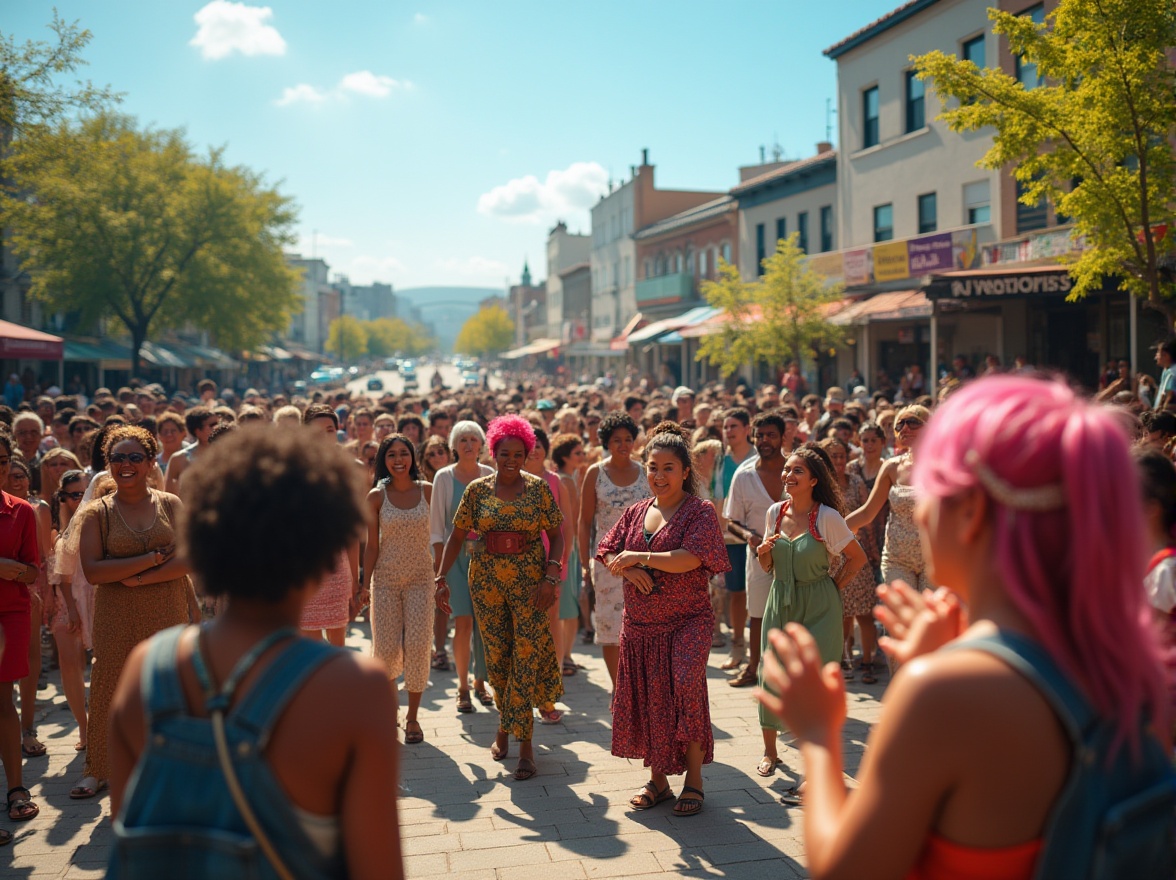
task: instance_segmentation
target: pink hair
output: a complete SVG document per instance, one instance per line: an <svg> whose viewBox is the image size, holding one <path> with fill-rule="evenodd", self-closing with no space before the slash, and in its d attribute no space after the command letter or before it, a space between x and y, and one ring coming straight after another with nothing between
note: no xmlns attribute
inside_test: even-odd
<svg viewBox="0 0 1176 880"><path fill-rule="evenodd" d="M939 407L922 435L913 481L918 491L942 499L981 484L976 468L982 465L1016 490L1060 485L1067 503L1059 509L1040 511L1010 508L991 494L995 562L1007 596L1031 624L1034 636L1083 691L1101 717L1118 719L1118 740L1137 745L1141 711L1162 723L1166 708L1161 656L1143 588L1144 568L1148 557L1137 473L1130 454L1127 428L1116 412L1083 400L1061 382L1007 376L986 378L964 386Z"/></svg>
<svg viewBox="0 0 1176 880"><path fill-rule="evenodd" d="M536 438L533 427L527 420L517 415L508 414L495 418L489 425L486 435L487 444L493 456L496 452L498 444L505 439L512 438L522 441L528 456L532 452L536 443Z"/></svg>

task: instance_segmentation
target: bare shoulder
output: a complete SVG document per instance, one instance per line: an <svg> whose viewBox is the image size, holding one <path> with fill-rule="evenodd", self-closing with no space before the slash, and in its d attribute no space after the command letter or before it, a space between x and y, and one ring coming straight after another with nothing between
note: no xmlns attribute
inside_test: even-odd
<svg viewBox="0 0 1176 880"><path fill-rule="evenodd" d="M349 651L343 651L326 663L308 682L305 695L312 705L316 703L323 708L330 706L339 708L342 717L354 715L354 706L363 705L369 709L392 702L392 692L388 685L387 672L384 666L372 658L359 655Z"/></svg>

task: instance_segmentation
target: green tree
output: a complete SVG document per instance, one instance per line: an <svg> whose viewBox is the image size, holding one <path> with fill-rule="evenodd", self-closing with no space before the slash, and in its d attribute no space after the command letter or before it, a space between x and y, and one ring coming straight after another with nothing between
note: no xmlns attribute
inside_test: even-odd
<svg viewBox="0 0 1176 880"><path fill-rule="evenodd" d="M460 353L485 357L490 357L508 349L514 338L515 324L501 306L491 306L481 309L464 323L455 341L455 350Z"/></svg>
<svg viewBox="0 0 1176 880"><path fill-rule="evenodd" d="M97 110L117 97L108 88L95 86L88 81L77 80L71 85L61 84L62 77L74 73L86 63L81 54L92 38L90 31L80 28L78 22L67 23L55 13L49 27L55 38L51 41L28 41L19 45L11 35L0 35L0 142L12 137L19 138L26 128L55 123L72 110Z"/></svg>
<svg viewBox="0 0 1176 880"><path fill-rule="evenodd" d="M83 322L117 319L131 336L133 369L138 369L140 348L149 335L164 329L191 326L207 331L224 348L249 348L288 326L290 314L298 308L299 274L286 264L282 248L293 241L294 205L247 168L226 166L220 148L197 158L179 130L139 130L131 117L102 113L85 121L60 125L17 140L10 157L12 176L0 205L0 221L11 229L11 246L32 278L30 294L57 311L78 313Z"/></svg>
<svg viewBox="0 0 1176 880"><path fill-rule="evenodd" d="M717 280L702 282L701 293L710 305L724 310L727 318L719 331L702 338L697 357L717 367L725 378L748 364L780 365L792 360L811 360L821 348L840 344L844 337L842 329L829 323L826 316L829 305L840 300L843 294L840 286L828 286L824 278L807 267L804 253L797 245L798 233L779 241L775 252L763 261L764 274L756 281L743 281L735 266L720 259Z"/></svg>
<svg viewBox="0 0 1176 880"><path fill-rule="evenodd" d="M367 354L369 349L369 336L367 328L368 322L362 322L348 314L333 320L329 326L325 349L345 361L357 360Z"/></svg>
<svg viewBox="0 0 1176 880"><path fill-rule="evenodd" d="M399 318L382 318L363 323L368 336L368 354L379 357L388 357L398 353L414 357L431 351L436 345L436 341L425 328L418 324L411 324Z"/></svg>
<svg viewBox="0 0 1176 880"><path fill-rule="evenodd" d="M1171 0L1063 0L1040 26L1026 17L989 9L994 32L1005 36L1013 54L1035 67L1044 84L1029 88L999 69L983 68L938 51L912 58L921 77L931 80L942 99L956 99L941 116L955 132L994 128L994 143L980 164L991 169L1014 165L1013 173L1024 186L1023 204L1034 204L1049 198L1085 240L1085 248L1069 268L1075 282L1070 298L1080 298L1101 287L1104 277L1118 277L1121 288L1144 298L1172 322L1171 275L1163 268L1173 249L1176 200L1176 163L1169 138L1176 128L1176 74L1166 51L1176 44L1176 7Z"/></svg>

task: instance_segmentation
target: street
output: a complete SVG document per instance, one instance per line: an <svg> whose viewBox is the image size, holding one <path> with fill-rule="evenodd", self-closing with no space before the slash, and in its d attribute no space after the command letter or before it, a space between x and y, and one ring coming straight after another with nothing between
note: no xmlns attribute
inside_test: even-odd
<svg viewBox="0 0 1176 880"><path fill-rule="evenodd" d="M398 370L381 370L374 373L369 373L347 382L347 390L354 395L363 395L377 398L386 393L399 395L405 393L404 378ZM432 389L431 382L435 372L440 371L445 387L450 390L457 390L463 387L462 371L450 362L446 361L439 365L422 365L417 368L417 393L428 394ZM373 391L368 389L368 381L373 378L379 378L383 383L383 391ZM505 387L501 379L491 374L490 385L491 390L499 390Z"/></svg>
<svg viewBox="0 0 1176 880"><path fill-rule="evenodd" d="M607 673L597 646L578 646L573 656L584 668L565 680L564 721L554 726L534 726L538 777L522 783L511 779L518 745L503 764L493 762L488 749L496 728L496 711L478 706L476 715L457 715L455 673L432 671L419 716L426 741L402 750L400 818L407 876L414 879L451 877L466 880L510 880L558 872L561 880L623 876L775 879L805 877L802 810L782 807L776 800L799 771L799 755L792 747L779 750L785 765L770 780L753 773L763 746L750 689L731 689L719 667L728 652L712 650L709 670L711 710L716 740L715 762L704 769L706 800L702 814L686 819L671 816L672 801L646 812L633 812L626 803L647 777L639 762L611 757ZM12 845L0 849L0 877L102 878L113 841L106 793L91 801L71 801L67 793L81 775L84 758L74 750L76 730L54 671L49 689L39 692L38 733L49 749L48 757L25 760L25 779L42 811L31 823L4 823L16 835ZM856 774L869 725L877 719L887 674L877 686L848 682L849 718L845 731L847 774ZM348 647L370 653L367 623L350 627ZM671 779L676 792L682 779Z"/></svg>

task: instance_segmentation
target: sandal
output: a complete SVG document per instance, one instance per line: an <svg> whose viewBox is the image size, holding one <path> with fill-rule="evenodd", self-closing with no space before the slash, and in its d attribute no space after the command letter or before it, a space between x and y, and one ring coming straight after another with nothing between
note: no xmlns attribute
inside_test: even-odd
<svg viewBox="0 0 1176 880"><path fill-rule="evenodd" d="M500 748L496 740L490 748L491 758L496 761L504 761L509 755L509 739L507 744Z"/></svg>
<svg viewBox="0 0 1176 880"><path fill-rule="evenodd" d="M529 779L536 775L537 771L537 767L532 759L520 757L518 764L514 772L513 777L516 781L524 781Z"/></svg>
<svg viewBox="0 0 1176 880"><path fill-rule="evenodd" d="M861 680L863 684L873 684L877 683L878 679L874 672L874 666L873 662L862 661L860 664L862 675Z"/></svg>
<svg viewBox="0 0 1176 880"><path fill-rule="evenodd" d="M731 670L738 669L744 662L746 650L743 638L733 638L731 645L731 653L728 659L719 667L724 670Z"/></svg>
<svg viewBox="0 0 1176 880"><path fill-rule="evenodd" d="M552 725L560 723L564 713L554 707L550 710L539 709L540 723L546 725Z"/></svg>
<svg viewBox="0 0 1176 880"><path fill-rule="evenodd" d="M757 774L762 777L769 777L773 775L776 767L783 764L782 760L777 757L773 758L765 755L758 764L756 770Z"/></svg>
<svg viewBox="0 0 1176 880"><path fill-rule="evenodd" d="M492 707L494 704L494 697L484 689L474 688L473 693L474 697L485 707Z"/></svg>
<svg viewBox="0 0 1176 880"><path fill-rule="evenodd" d="M31 799L31 794L29 790L21 785L8 790L6 798L9 819L13 821L27 821L36 817L39 813L39 808ZM24 792L24 797L14 797L14 792Z"/></svg>
<svg viewBox="0 0 1176 880"><path fill-rule="evenodd" d="M629 800L629 804L634 810L641 811L649 809L667 800L672 799L674 795L668 782L663 790L658 791L655 783L651 780L646 782L640 792Z"/></svg>
<svg viewBox="0 0 1176 880"><path fill-rule="evenodd" d="M732 687L739 688L751 686L757 684L758 680L756 672L749 664L739 675L732 679L728 680L727 684Z"/></svg>
<svg viewBox="0 0 1176 880"><path fill-rule="evenodd" d="M673 810L674 816L685 817L692 816L698 814L703 809L704 793L700 790L690 786L684 786L681 794L678 798ZM686 798L687 793L697 795L697 797Z"/></svg>
<svg viewBox="0 0 1176 880"><path fill-rule="evenodd" d="M467 690L459 690L457 701L457 711L462 714L470 714L476 711L470 699L470 692Z"/></svg>
<svg viewBox="0 0 1176 880"><path fill-rule="evenodd" d="M595 630L587 629L581 633L581 644L586 645L593 645L595 638Z"/></svg>
<svg viewBox="0 0 1176 880"><path fill-rule="evenodd" d="M450 669L447 653L444 650L433 653L430 665L433 670L446 671Z"/></svg>
<svg viewBox="0 0 1176 880"><path fill-rule="evenodd" d="M86 776L70 791L69 796L72 799L86 799L95 797L98 793L104 790L109 786L106 780L98 780L94 777L90 776Z"/></svg>
<svg viewBox="0 0 1176 880"><path fill-rule="evenodd" d="M424 741L424 735L418 720L406 721L405 728L404 744L417 744ZM415 730L409 729L415 725Z"/></svg>
<svg viewBox="0 0 1176 880"><path fill-rule="evenodd" d="M841 663L841 667L843 679L850 681L854 680L855 674L851 661L848 657L843 657Z"/></svg>
<svg viewBox="0 0 1176 880"><path fill-rule="evenodd" d="M798 807L803 806L804 798L799 785L794 785L789 788L780 796L779 800L783 805Z"/></svg>
<svg viewBox="0 0 1176 880"><path fill-rule="evenodd" d="M714 633L712 636L712 643L711 647L714 649L725 647L726 643L725 637L720 633Z"/></svg>
<svg viewBox="0 0 1176 880"><path fill-rule="evenodd" d="M21 750L23 757L28 758L40 757L46 755L47 749L36 737L35 731L28 729L22 731L22 741ZM27 745L28 740L32 740L32 745Z"/></svg>
<svg viewBox="0 0 1176 880"><path fill-rule="evenodd" d="M561 669L562 675L566 677L576 675L578 670L576 664L570 658L563 661Z"/></svg>

